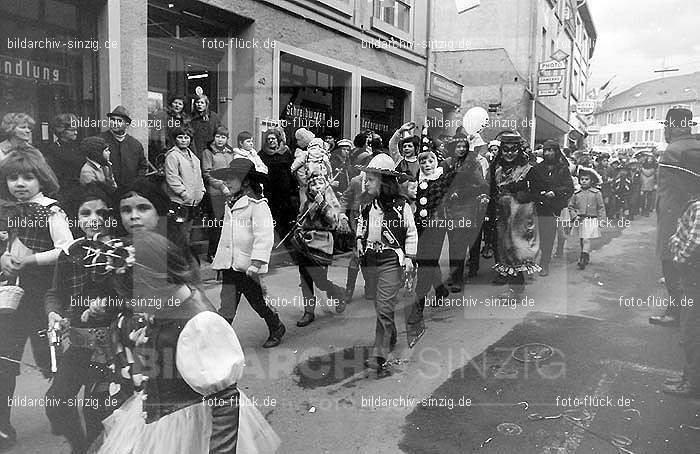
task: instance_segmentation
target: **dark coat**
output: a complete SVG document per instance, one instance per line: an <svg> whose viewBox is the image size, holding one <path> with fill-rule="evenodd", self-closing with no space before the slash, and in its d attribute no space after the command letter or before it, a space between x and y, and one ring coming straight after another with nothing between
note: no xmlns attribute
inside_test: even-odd
<svg viewBox="0 0 700 454"><path fill-rule="evenodd" d="M572 178L567 163L556 162L553 166L549 166L546 160L534 166L534 170L542 180L544 187L543 191L553 191L555 195L552 199L541 195L536 200L536 206L537 214L543 216L559 216L562 210L567 206L574 191Z"/></svg>
<svg viewBox="0 0 700 454"><path fill-rule="evenodd" d="M44 148L43 153L45 158L57 177L62 193L71 188L79 187L80 181L80 174L82 166L85 164L85 157L77 149L77 141L68 143L56 142L50 143Z"/></svg>
<svg viewBox="0 0 700 454"><path fill-rule="evenodd" d="M475 159L456 160L452 158L448 158L442 163L448 176L448 187L444 200L448 217L455 220L462 219L471 221L472 225L481 225L486 207L477 199L481 194L488 195L489 191L489 185L483 176L481 164Z"/></svg>
<svg viewBox="0 0 700 454"><path fill-rule="evenodd" d="M191 147L193 151L201 161L203 151L207 148L214 138L214 131L221 125L221 121L216 113L210 111L209 113L208 122L194 112L190 125L193 131L193 138L195 145ZM238 146L236 143L234 148Z"/></svg>
<svg viewBox="0 0 700 454"><path fill-rule="evenodd" d="M685 172L666 167L660 166L658 171L657 182L657 252L663 260L673 260L668 247L668 239L676 232L677 222L682 213L685 206L694 194L693 190L697 185L697 178ZM690 135L675 139L665 150L659 162L665 164L685 167L686 156L700 156L700 138Z"/></svg>
<svg viewBox="0 0 700 454"><path fill-rule="evenodd" d="M122 142L117 141L110 131L105 131L100 136L109 144L110 154L110 160L112 164L113 175L118 188L128 188L138 176L142 176L146 174L149 168L143 147L140 142L128 134Z"/></svg>

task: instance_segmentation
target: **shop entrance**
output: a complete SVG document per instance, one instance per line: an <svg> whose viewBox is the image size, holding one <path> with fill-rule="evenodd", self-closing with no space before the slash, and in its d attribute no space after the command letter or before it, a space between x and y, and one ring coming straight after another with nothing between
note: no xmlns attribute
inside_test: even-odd
<svg viewBox="0 0 700 454"><path fill-rule="evenodd" d="M389 140L393 134L404 122L404 105L408 96L405 90L364 77L362 78L361 101L361 122L360 127L362 131L371 131L381 135L384 147L388 147Z"/></svg>

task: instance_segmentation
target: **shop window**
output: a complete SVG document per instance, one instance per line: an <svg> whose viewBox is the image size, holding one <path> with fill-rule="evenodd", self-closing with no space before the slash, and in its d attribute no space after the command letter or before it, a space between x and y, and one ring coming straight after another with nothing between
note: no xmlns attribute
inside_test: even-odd
<svg viewBox="0 0 700 454"><path fill-rule="evenodd" d="M372 22L372 27L389 34L408 41L410 39L412 8L412 0L374 0L374 10Z"/></svg>
<svg viewBox="0 0 700 454"><path fill-rule="evenodd" d="M54 0L46 0L45 9L46 13L46 20L51 23L72 29L77 29L77 7L74 5Z"/></svg>
<svg viewBox="0 0 700 454"><path fill-rule="evenodd" d="M294 146L294 132L298 129L303 127L313 132L316 136L331 135L337 138L341 138L344 130L345 104L345 87L350 76L345 72L299 57L282 52L280 67L279 117L281 125L284 129L290 144Z"/></svg>
<svg viewBox="0 0 700 454"><path fill-rule="evenodd" d="M4 11L11 14L31 19L39 19L39 6L40 0L2 0L0 3L0 10Z"/></svg>

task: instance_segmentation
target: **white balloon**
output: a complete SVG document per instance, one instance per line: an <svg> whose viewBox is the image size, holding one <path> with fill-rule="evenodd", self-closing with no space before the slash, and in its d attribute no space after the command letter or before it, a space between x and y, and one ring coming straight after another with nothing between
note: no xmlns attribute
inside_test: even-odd
<svg viewBox="0 0 700 454"><path fill-rule="evenodd" d="M484 108L476 106L469 109L465 114L463 118L463 126L468 135L472 135L476 134L483 130L489 124L489 116L487 111Z"/></svg>

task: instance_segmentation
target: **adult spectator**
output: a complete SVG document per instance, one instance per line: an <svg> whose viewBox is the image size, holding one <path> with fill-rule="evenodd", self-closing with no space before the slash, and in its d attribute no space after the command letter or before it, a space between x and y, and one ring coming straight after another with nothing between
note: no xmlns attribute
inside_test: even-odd
<svg viewBox="0 0 700 454"><path fill-rule="evenodd" d="M186 96L177 94L170 97L166 108L156 113L155 118L155 127L151 129L150 134L151 134L149 148L149 159L156 167L163 162L165 153L175 145L171 139L171 133L172 129L179 126L183 126L187 127L191 125L192 118L185 110L185 106ZM190 145L194 149L194 144Z"/></svg>
<svg viewBox="0 0 700 454"><path fill-rule="evenodd" d="M32 135L32 131L35 125L34 119L26 113L7 113L3 118L0 127L0 133L5 139L0 144L0 162L11 152L29 145Z"/></svg>
<svg viewBox="0 0 700 454"><path fill-rule="evenodd" d="M538 218L540 238L540 250L541 254L540 263L541 269L540 276L547 276L549 272L549 266L555 238L557 233L557 222L562 210L567 207L569 200L573 194L573 184L569 170L567 160L561 151L559 144L552 139L543 143L543 161L535 165L534 170L541 176L544 187L537 199L536 207Z"/></svg>
<svg viewBox="0 0 700 454"><path fill-rule="evenodd" d="M148 163L146 159L143 147L139 141L126 132L132 120L128 112L124 106L119 105L111 112L107 114L109 121L109 130L102 133L101 136L106 142L109 147L110 156L110 160L112 164L113 176L118 187L123 188L130 187L137 177L145 175L148 170Z"/></svg>
<svg viewBox="0 0 700 454"><path fill-rule="evenodd" d="M268 177L271 184L264 185L264 194L268 200L275 224L275 228L280 238L284 237L289 231L296 218L299 203L297 182L291 171L291 167L294 157L286 142L284 131L280 128L271 128L265 132L262 148L259 156L268 169Z"/></svg>
<svg viewBox="0 0 700 454"><path fill-rule="evenodd" d="M450 292L457 293L462 291L465 258L468 248L474 244L481 230L488 200L489 186L485 180L482 165L478 162L476 150L471 150L467 135L460 135L455 136L447 146L448 157L442 164L450 177L450 182L444 199L448 222L447 236L449 240L450 274L447 285Z"/></svg>
<svg viewBox="0 0 700 454"><path fill-rule="evenodd" d="M191 125L193 132L193 144L191 147L197 158L201 160L203 152L214 139L214 133L219 126L221 126L221 122L217 114L210 109L210 103L209 98L205 95L200 95L194 104L195 109L192 115Z"/></svg>
<svg viewBox="0 0 700 454"><path fill-rule="evenodd" d="M349 161L351 165L358 165L358 159L361 154L365 154L369 151L371 155L371 150L368 150L370 146L371 137L364 133L358 133L353 140L353 144L355 148L351 152L349 157Z"/></svg>
<svg viewBox="0 0 700 454"><path fill-rule="evenodd" d="M656 251L660 258L666 287L670 297L675 301L675 305L669 305L662 315L648 318L650 323L665 326L679 326L680 303L683 293L678 270L669 247L669 238L675 233L678 220L685 206L693 195L692 191L695 177L688 164L700 156L700 138L691 135L691 129L696 123L692 121L692 111L681 108L671 108L666 115L664 134L665 139L669 144L663 153L659 163L658 177L657 214L657 244Z"/></svg>
<svg viewBox="0 0 700 454"><path fill-rule="evenodd" d="M51 123L52 132L56 136L56 140L44 148L43 152L44 156L54 172L62 189L64 190L77 187L79 183L81 169L85 161L84 155L79 152L77 148L77 116L71 113L64 113L56 116Z"/></svg>

